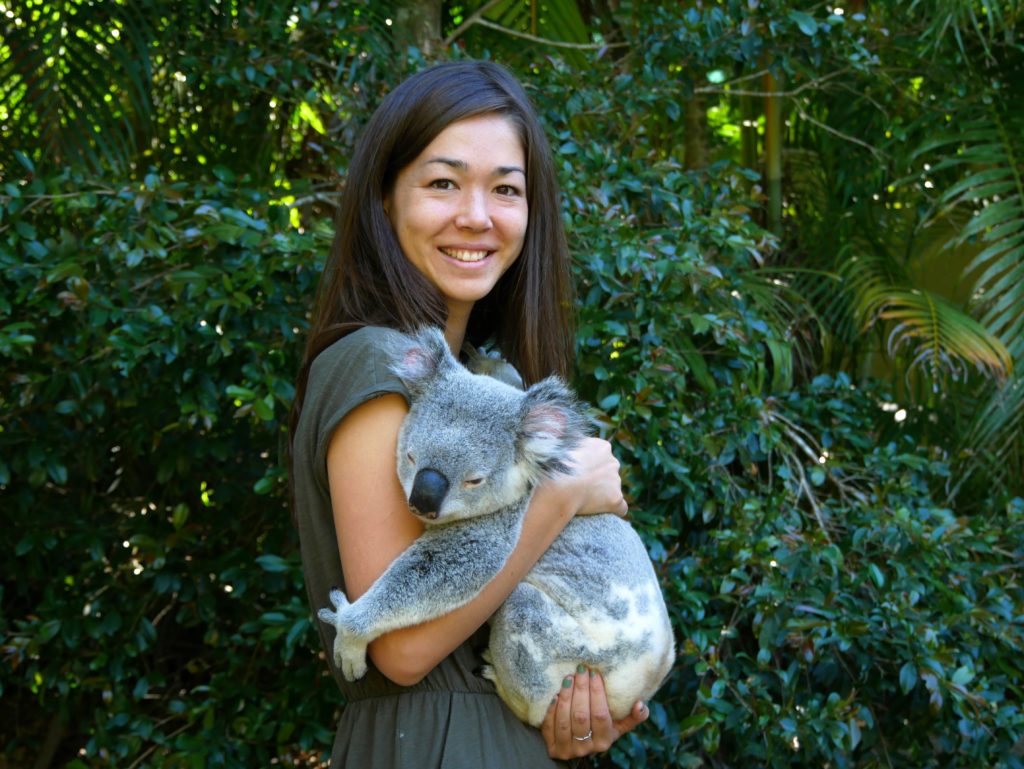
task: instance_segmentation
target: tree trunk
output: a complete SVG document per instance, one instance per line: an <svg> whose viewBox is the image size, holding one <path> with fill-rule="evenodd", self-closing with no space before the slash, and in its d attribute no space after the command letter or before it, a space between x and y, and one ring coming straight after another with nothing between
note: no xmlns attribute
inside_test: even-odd
<svg viewBox="0 0 1024 769"><path fill-rule="evenodd" d="M687 170L702 169L708 165L707 119L706 104L703 97L694 94L686 101L684 116L684 165Z"/></svg>
<svg viewBox="0 0 1024 769"><path fill-rule="evenodd" d="M739 96L739 104L741 119L741 162L744 167L754 169L758 168L758 155L757 116L754 98L748 94Z"/></svg>
<svg viewBox="0 0 1024 769"><path fill-rule="evenodd" d="M426 59L430 59L439 52L441 45L441 30L442 4L441 0L403 0L397 4L395 15L395 38L404 45L413 45L420 49Z"/></svg>
<svg viewBox="0 0 1024 769"><path fill-rule="evenodd" d="M39 747L39 752L33 765L33 769L47 769L51 766L66 732L66 720L58 713L51 718L46 735Z"/></svg>
<svg viewBox="0 0 1024 769"><path fill-rule="evenodd" d="M764 75L763 87L765 94L765 169L768 199L768 229L775 234L781 234L782 194L782 113L781 99L775 95L779 89L779 85L773 75L769 72Z"/></svg>

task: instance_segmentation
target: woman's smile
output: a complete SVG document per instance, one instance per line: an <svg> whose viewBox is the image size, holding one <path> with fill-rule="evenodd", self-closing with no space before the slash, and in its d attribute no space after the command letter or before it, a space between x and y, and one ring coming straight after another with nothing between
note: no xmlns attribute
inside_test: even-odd
<svg viewBox="0 0 1024 769"><path fill-rule="evenodd" d="M494 249L475 249L443 247L440 249L442 253L451 258L463 263L477 263L493 253Z"/></svg>

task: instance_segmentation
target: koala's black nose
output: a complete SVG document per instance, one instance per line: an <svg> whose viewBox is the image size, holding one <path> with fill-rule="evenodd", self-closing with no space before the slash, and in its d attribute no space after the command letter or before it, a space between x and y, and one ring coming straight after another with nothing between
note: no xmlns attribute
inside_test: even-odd
<svg viewBox="0 0 1024 769"><path fill-rule="evenodd" d="M430 468L426 468L417 472L409 499L410 508L416 515L431 520L436 519L442 503L449 488L449 483L443 474Z"/></svg>

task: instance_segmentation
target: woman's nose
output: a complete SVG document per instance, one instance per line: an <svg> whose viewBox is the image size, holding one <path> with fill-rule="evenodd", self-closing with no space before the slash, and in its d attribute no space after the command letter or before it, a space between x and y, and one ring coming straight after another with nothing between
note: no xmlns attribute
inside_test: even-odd
<svg viewBox="0 0 1024 769"><path fill-rule="evenodd" d="M455 224L459 229L481 230L490 229L491 221L485 193L467 189L460 201L460 207L455 219Z"/></svg>

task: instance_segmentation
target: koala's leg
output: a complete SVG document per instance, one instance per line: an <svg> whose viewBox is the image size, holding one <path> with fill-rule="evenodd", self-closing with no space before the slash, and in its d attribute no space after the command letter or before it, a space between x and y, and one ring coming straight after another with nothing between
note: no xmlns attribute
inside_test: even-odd
<svg viewBox="0 0 1024 769"><path fill-rule="evenodd" d="M335 609L322 609L318 614L320 619L335 628L334 658L347 680L354 680L366 673L365 647L379 636L392 630L411 626L441 616L473 599L504 565L518 538L523 509L510 509L496 514L429 529L397 558L357 601L350 604L341 591L333 591L330 597Z"/></svg>
<svg viewBox="0 0 1024 769"><path fill-rule="evenodd" d="M323 622L335 628L335 638L333 648L334 665L339 668L346 680L353 681L362 677L366 671L366 647L372 638L368 638L352 621L352 605L340 589L336 588L330 591L329 597L334 609L321 608L317 616Z"/></svg>
<svg viewBox="0 0 1024 769"><path fill-rule="evenodd" d="M552 698L559 690L564 677L574 672L576 665L587 659L586 648L580 642L579 627L575 620L534 585L524 582L518 585L491 620L490 644L487 655L490 665L484 674L494 682L499 694L516 716L535 727L541 723Z"/></svg>

